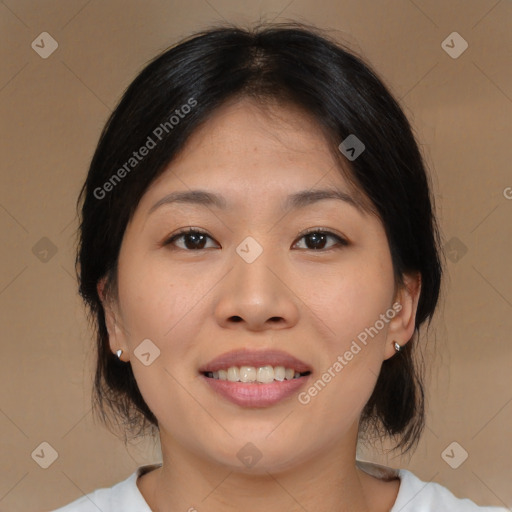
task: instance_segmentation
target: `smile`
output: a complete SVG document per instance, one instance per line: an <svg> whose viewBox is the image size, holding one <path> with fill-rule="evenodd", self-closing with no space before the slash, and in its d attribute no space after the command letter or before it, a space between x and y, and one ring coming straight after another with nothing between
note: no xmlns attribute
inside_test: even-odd
<svg viewBox="0 0 512 512"><path fill-rule="evenodd" d="M271 367L264 367L258 368L258 373L254 367L231 367L226 370L220 370L216 372L209 372L201 373L200 377L214 394L240 407L253 408L265 408L276 404L300 391L306 384L310 377L311 372L306 372L302 374L291 369L286 369L277 366L277 377L281 377L283 370L285 374L285 379L277 381L275 374L271 381L262 382L257 380L250 380L246 382L239 380L229 380L229 375L234 379L238 369L243 379L248 378L253 379L254 374L258 377L270 380L270 372L268 368L275 369ZM292 377L287 380L286 376L286 370L291 370L288 374L294 373ZM260 368L267 368L261 372ZM214 377L213 373L217 373L217 377Z"/></svg>
<svg viewBox="0 0 512 512"><path fill-rule="evenodd" d="M223 381L250 383L259 383L263 384L275 381L282 382L286 380L293 380L310 374L309 370L301 373L291 368L286 368L283 366L276 366L266 365L261 367L247 366L234 366L216 371L203 373L206 377Z"/></svg>

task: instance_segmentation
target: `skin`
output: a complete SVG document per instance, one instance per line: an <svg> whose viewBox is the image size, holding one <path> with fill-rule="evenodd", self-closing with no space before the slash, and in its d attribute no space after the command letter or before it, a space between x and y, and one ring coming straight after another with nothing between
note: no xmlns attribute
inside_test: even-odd
<svg viewBox="0 0 512 512"><path fill-rule="evenodd" d="M405 275L406 286L395 291L391 256L384 228L378 217L364 214L345 202L332 199L319 201L284 215L279 206L288 194L306 189L332 187L349 192L349 182L341 174L318 124L295 107L275 107L272 118L248 98L225 103L189 140L181 153L146 191L125 233L119 257L117 301L103 298L112 352L123 349L122 359L131 364L142 395L159 422L163 467L138 478L137 486L153 511L166 512L196 508L213 512L243 510L287 511L388 511L396 501L400 480L382 481L355 467L359 415L373 391L382 361L395 355L394 340L403 346L412 336L421 283L420 275ZM312 365L313 374L305 390L345 352L359 333L373 324L397 301L403 308L306 406L298 402L296 395L267 408L242 408L218 396L201 380L197 368L219 355L236 348L279 348ZM230 207L224 211L212 206L178 203L162 206L149 214L150 207L170 192L199 188L224 195ZM184 236L168 246L163 242L180 229L192 226L208 233L202 249L194 249L194 240ZM263 253L249 265L234 250L249 235L263 247ZM150 366L143 365L133 352L146 337L159 347L160 355ZM236 454L249 441L263 454L260 462L247 469ZM340 235L350 243L342 247L331 236L319 242L301 234L310 227ZM97 287L102 295L103 281Z"/></svg>

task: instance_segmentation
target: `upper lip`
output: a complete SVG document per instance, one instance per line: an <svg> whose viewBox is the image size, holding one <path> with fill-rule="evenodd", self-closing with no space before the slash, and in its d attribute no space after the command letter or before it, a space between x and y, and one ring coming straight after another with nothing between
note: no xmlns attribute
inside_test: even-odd
<svg viewBox="0 0 512 512"><path fill-rule="evenodd" d="M283 351L274 349L270 350L255 351L244 349L240 349L224 353L199 368L200 373L217 371L220 369L226 369L232 366L251 366L256 368L269 365L272 366L282 366L286 368L290 368L300 373L311 372L311 367L299 359Z"/></svg>

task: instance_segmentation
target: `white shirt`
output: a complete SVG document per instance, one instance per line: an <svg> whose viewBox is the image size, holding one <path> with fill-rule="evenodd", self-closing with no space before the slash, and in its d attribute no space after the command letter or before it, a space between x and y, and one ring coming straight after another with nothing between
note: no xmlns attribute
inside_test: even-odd
<svg viewBox="0 0 512 512"><path fill-rule="evenodd" d="M404 469L395 469L368 462L357 460L356 463L361 469L374 476L386 480L398 477L401 481L397 498L390 512L503 512L511 510L503 507L489 507L479 506L469 499L461 499L454 496L448 489L437 483L422 481L411 472ZM67 505L51 512L103 512L152 512L152 511L137 487L136 481L139 476L162 465L160 464L153 464L140 467L125 480L109 488L99 489L80 498Z"/></svg>

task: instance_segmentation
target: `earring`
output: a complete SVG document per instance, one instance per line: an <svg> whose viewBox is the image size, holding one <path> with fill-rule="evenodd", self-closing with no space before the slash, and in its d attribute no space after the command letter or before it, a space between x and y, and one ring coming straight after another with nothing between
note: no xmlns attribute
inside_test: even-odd
<svg viewBox="0 0 512 512"><path fill-rule="evenodd" d="M116 354L119 359L121 358L122 350L120 349L118 350L117 350Z"/></svg>
<svg viewBox="0 0 512 512"><path fill-rule="evenodd" d="M396 352L400 352L400 351L402 347L395 341L394 343L394 347L396 351Z"/></svg>

